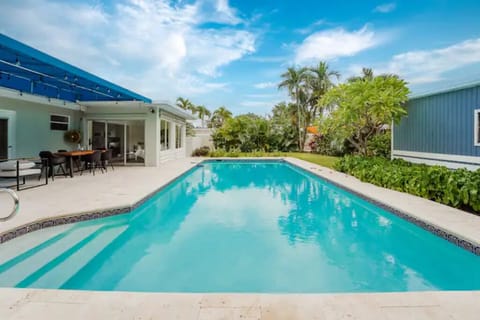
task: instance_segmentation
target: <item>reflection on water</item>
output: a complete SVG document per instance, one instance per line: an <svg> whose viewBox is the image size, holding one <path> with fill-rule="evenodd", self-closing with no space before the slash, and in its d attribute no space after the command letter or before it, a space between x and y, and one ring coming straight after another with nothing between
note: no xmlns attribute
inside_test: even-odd
<svg viewBox="0 0 480 320"><path fill-rule="evenodd" d="M480 289L480 258L445 241L333 186L283 163L218 163L212 162L196 169L141 206L132 214L78 224L68 232L72 233L82 228L99 226L98 235L105 229L116 230L111 237L91 236L86 252L79 248L77 254L45 267L45 275L38 271L17 285L99 290L217 292L342 292ZM83 263L59 285L54 281L48 281L48 273L54 277L65 272L65 262L78 260ZM0 266L0 286L3 272L8 272L8 266Z"/></svg>

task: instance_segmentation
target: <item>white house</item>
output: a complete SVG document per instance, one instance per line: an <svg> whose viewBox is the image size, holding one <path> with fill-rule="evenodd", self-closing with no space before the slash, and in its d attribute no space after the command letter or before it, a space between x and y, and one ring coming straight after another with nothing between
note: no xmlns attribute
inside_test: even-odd
<svg viewBox="0 0 480 320"><path fill-rule="evenodd" d="M166 102L153 102L148 98L114 84L66 63L4 35L0 33L0 159L28 157L36 157L40 151L73 150L79 148L107 148L112 149L115 161L120 164L129 164L155 166L167 160L185 157L186 121L195 118L189 113ZM72 142L65 138L65 133L72 130L80 132L81 140L77 142Z"/></svg>

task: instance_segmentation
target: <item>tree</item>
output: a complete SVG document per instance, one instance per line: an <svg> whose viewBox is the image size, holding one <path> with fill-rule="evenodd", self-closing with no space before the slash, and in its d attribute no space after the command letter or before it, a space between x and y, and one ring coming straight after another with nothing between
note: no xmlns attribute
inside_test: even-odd
<svg viewBox="0 0 480 320"><path fill-rule="evenodd" d="M339 71L331 70L326 62L320 61L316 66L308 69L309 71L307 82L308 87L311 94L308 100L308 107L306 111L306 119L307 125L312 125L316 118L319 114L322 115L325 108L321 103L321 99L329 90L335 86L332 78L336 78L338 80L340 76Z"/></svg>
<svg viewBox="0 0 480 320"><path fill-rule="evenodd" d="M212 137L215 147L224 149L228 151L237 150L242 152L263 151L271 151L271 129L269 121L263 117L250 113L237 116L233 118L228 118L222 127L216 129L212 135Z"/></svg>
<svg viewBox="0 0 480 320"><path fill-rule="evenodd" d="M202 127L205 128L205 118L209 118L211 116L211 112L204 106L202 105L200 105L196 107L196 111L198 114L198 115L202 122Z"/></svg>
<svg viewBox="0 0 480 320"><path fill-rule="evenodd" d="M281 102L272 108L272 115L270 116L271 132L272 139L271 146L272 150L288 152L293 150L296 148L298 141L298 136L297 123L298 119L297 112L297 107L292 103L286 104L285 102Z"/></svg>
<svg viewBox="0 0 480 320"><path fill-rule="evenodd" d="M192 112L192 114L195 114L197 110L194 104L188 99L182 98L183 97L178 97L176 100L176 106L184 110L188 110Z"/></svg>
<svg viewBox="0 0 480 320"><path fill-rule="evenodd" d="M374 74L372 69L370 68L362 68L362 75L360 76L355 76L351 77L346 81L351 82L353 82L358 80L363 81L370 81L374 79Z"/></svg>
<svg viewBox="0 0 480 320"><path fill-rule="evenodd" d="M222 127L227 119L232 118L232 114L226 107L222 106L214 111L212 115L211 120L209 126L213 128L218 128Z"/></svg>
<svg viewBox="0 0 480 320"><path fill-rule="evenodd" d="M304 139L303 136L302 131L306 126L304 125L302 108L303 109L301 94L304 98L305 93L301 91L305 89L305 83L307 76L307 70L309 69L303 67L299 68L295 67L289 67L286 72L281 75L282 81L278 86L278 89L287 88L290 96L295 99L295 104L297 108L297 113L298 121L297 119L298 133L298 147L300 151L303 150Z"/></svg>
<svg viewBox="0 0 480 320"><path fill-rule="evenodd" d="M313 124L317 116L323 112L324 106L319 103L322 97L330 88L334 87L333 77L339 79L340 73L330 69L327 63L321 61L316 66L308 68L288 68L286 73L282 74L283 81L279 84L279 88L287 88L291 97L294 98L295 104L297 108L297 114L298 118L297 122L298 130L298 148L303 151L307 133L307 127Z"/></svg>
<svg viewBox="0 0 480 320"><path fill-rule="evenodd" d="M406 115L405 105L409 91L405 81L394 75L385 75L375 77L370 80L360 79L352 80L333 88L327 92L321 100L322 105L330 105L333 109L329 117L325 122L326 128L329 132L333 132L340 138L347 139L355 148L358 153L362 155L368 155L368 150L367 145L370 139L375 135L379 133L384 125L394 122L398 123L402 116Z"/></svg>

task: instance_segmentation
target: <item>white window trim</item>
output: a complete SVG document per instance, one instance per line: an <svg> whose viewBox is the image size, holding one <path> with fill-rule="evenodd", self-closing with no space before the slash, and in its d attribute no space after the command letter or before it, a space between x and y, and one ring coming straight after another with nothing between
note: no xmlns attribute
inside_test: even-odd
<svg viewBox="0 0 480 320"><path fill-rule="evenodd" d="M480 146L479 125L480 127L479 119L480 109L476 109L475 111L474 109L474 146Z"/></svg>
<svg viewBox="0 0 480 320"><path fill-rule="evenodd" d="M66 124L64 122L54 121L51 120L52 115L53 116L66 117L68 120L67 125L67 129L66 131L70 130L71 124L71 120L70 115L58 114L50 114L49 119L50 120L49 122L50 126L52 123L62 124ZM55 131L64 131L62 130L52 130ZM50 127L50 131L52 131L51 126Z"/></svg>

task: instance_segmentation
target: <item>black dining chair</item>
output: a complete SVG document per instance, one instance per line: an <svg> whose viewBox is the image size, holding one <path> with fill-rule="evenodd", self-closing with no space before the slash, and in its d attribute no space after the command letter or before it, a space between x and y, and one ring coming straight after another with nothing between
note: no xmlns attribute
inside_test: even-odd
<svg viewBox="0 0 480 320"><path fill-rule="evenodd" d="M110 149L106 149L108 150L101 149L103 150L101 154L101 163L106 172L108 172L107 170L107 166L110 165L113 171L114 169L114 168L112 160L112 150Z"/></svg>
<svg viewBox="0 0 480 320"><path fill-rule="evenodd" d="M94 153L88 155L84 155L82 158L83 162L84 160L84 165L81 170L81 176L83 173L83 171L88 169L91 173L93 169L93 175L95 175L95 172L96 168L100 168L101 172L104 173L101 161L101 157L102 151L96 150L95 149Z"/></svg>
<svg viewBox="0 0 480 320"><path fill-rule="evenodd" d="M64 176L67 176L66 166L67 162L65 157L61 156L57 156L52 153L53 152L47 151L41 151L38 156L42 159L46 159L48 164L48 176L51 176L53 181L56 174L55 173L55 167L57 167L57 173L61 170ZM47 170L47 169L44 164L43 166L42 164L41 172L43 172L43 170Z"/></svg>

